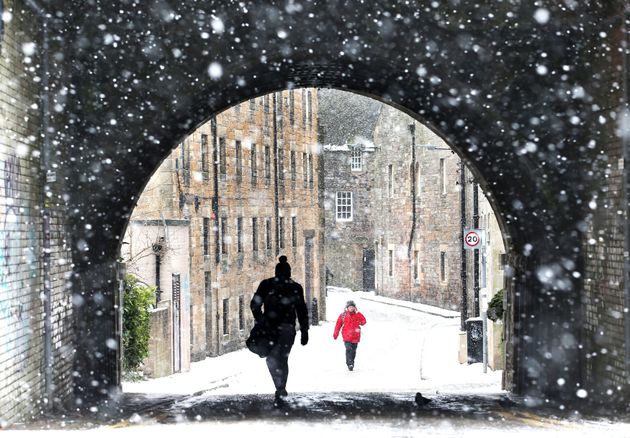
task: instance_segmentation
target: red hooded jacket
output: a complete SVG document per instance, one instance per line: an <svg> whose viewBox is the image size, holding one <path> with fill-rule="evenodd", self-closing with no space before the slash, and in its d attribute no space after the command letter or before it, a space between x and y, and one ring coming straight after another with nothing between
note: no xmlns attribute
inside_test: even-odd
<svg viewBox="0 0 630 438"><path fill-rule="evenodd" d="M341 329L343 342L359 343L361 334L361 326L366 324L366 318L358 311L354 312L344 311L339 317L336 323L333 335L334 339L338 339L337 338Z"/></svg>

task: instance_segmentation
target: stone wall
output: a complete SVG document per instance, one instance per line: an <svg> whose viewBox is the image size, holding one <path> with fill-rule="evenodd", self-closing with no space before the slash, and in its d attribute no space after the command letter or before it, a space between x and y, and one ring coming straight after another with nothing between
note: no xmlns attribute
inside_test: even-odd
<svg viewBox="0 0 630 438"><path fill-rule="evenodd" d="M324 167L324 211L326 242L326 265L329 275L329 285L357 290L362 290L364 286L363 277L363 250L374 246L373 212L374 208L370 188L374 186L374 148L368 144L356 144L361 152L362 167L353 171L351 167L351 147L347 145L336 146L324 145L325 162ZM352 193L352 220L337 217L337 197L340 192Z"/></svg>
<svg viewBox="0 0 630 438"><path fill-rule="evenodd" d="M461 307L462 275L460 160L443 140L428 128L392 106L381 105L378 111L370 110L369 99L338 91L322 94L322 99L342 102L324 106L331 114L321 114L328 122L325 135L338 140L344 138L340 130L348 130L347 139L353 138L353 131L359 125L365 132L363 113L376 114L364 143L357 143L363 153L361 170L352 170L351 161L353 144L324 145L325 171L326 264L330 272L329 284L359 290L363 288L363 249L374 248L376 291L381 294L402 299L421 302L455 310ZM489 286L488 295L495 292L494 283L498 283L503 273L496 259L505 251L497 221L485 195L479 190L479 226L486 228L492 227L492 244L487 251ZM353 197L353 220L340 220L335 217L336 194L341 191L351 192ZM473 226L473 177L466 169L466 228ZM473 315L473 252L467 254L466 274L469 315ZM344 103L339 96L347 96L346 108L341 110L348 119L354 116L357 120L342 120L333 132L336 109ZM413 126L414 140L409 126Z"/></svg>
<svg viewBox="0 0 630 438"><path fill-rule="evenodd" d="M153 286L159 286L156 299L158 307L167 306L171 311L167 320L168 328L153 328L154 324L162 325L161 315L152 315L152 330L167 330L171 333L175 330L173 311L175 297L173 295L173 274L179 277L179 316L178 333L181 356L180 371L188 371L190 367L191 331L191 299L190 272L191 268L189 252L190 248L190 220L140 220L136 219L131 221L124 237L121 254L126 263L127 272L136 276L140 281ZM173 369L171 356L167 359L161 345L157 351L151 350L147 374L154 377L152 369L159 369L161 373L166 369ZM165 338L170 346L169 351L173 351L173 338ZM159 281L156 280L158 256L159 254ZM151 347L157 347L152 340ZM166 359L166 363L158 362ZM159 249L153 246L159 244ZM154 316L159 319L154 321Z"/></svg>
<svg viewBox="0 0 630 438"><path fill-rule="evenodd" d="M241 103L217 115L216 119L208 121L183 140L162 163L145 189L133 213L132 220L161 218L190 221L189 255L181 259L190 266L190 338L191 357L194 361L242 348L253 322L249 306L253 294L262 279L273 276L278 254L286 254L291 265L293 278L304 286L309 299L316 298L321 303L323 249L319 230L321 218L319 192L320 152L317 145L317 96L313 90L300 89L275 93L277 107L275 128L278 153L274 152L273 93ZM307 291L306 239L313 239L311 260L308 264L311 271L311 289ZM276 180L278 193L277 218L275 207ZM325 308L319 304L319 320ZM256 219L256 236L254 241L254 219Z"/></svg>
<svg viewBox="0 0 630 438"><path fill-rule="evenodd" d="M144 362L144 370L146 375L152 378L157 378L173 374L172 321L170 302L165 302L162 306L152 310L150 317L151 329L149 343L149 355Z"/></svg>
<svg viewBox="0 0 630 438"><path fill-rule="evenodd" d="M42 296L44 292L44 237L42 207L46 207L50 220L47 280L51 294L51 322L50 343L51 347L53 399L49 406L58 406L69 401L72 389L73 354L72 301L70 291L72 265L70 251L70 239L66 232L62 178L56 172L55 145L42 135L42 88L43 72L41 52L41 23L35 13L19 0L4 1L4 31L0 38L0 178L2 182L0 186L0 423L23 421L39 415L47 409L45 397L44 337L44 316ZM51 151L53 170L44 189L45 178L41 170L44 143ZM56 91L55 83L51 83L51 90Z"/></svg>

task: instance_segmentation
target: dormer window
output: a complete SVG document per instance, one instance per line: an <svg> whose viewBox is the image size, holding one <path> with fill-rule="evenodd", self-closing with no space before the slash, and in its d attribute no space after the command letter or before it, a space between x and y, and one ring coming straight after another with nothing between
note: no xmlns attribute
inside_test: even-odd
<svg viewBox="0 0 630 438"><path fill-rule="evenodd" d="M351 170L354 171L358 171L362 170L362 151L360 147L356 146L352 147L351 148Z"/></svg>

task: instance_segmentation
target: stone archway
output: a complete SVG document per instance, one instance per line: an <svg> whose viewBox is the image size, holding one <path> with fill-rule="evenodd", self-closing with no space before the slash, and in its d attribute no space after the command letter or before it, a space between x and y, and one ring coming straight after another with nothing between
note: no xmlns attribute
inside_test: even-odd
<svg viewBox="0 0 630 438"><path fill-rule="evenodd" d="M78 332L77 387L87 395L108 392L118 381L116 350L106 349L106 340L116 335L116 260L120 238L135 202L151 174L173 145L207 118L233 104L261 94L294 86L334 87L377 97L416 117L440 133L468 163L491 198L510 239L514 282L510 301L514 342L510 354L510 383L515 391L539 400L545 397L574 398L576 385L588 386L583 377L585 365L579 350L583 338L582 277L585 258L583 243L589 215L586 203L596 184L586 173L594 158L588 144L598 117L592 106L609 107L614 103L590 77L599 58L588 38L615 9L595 5L538 9L533 6L435 6L429 2L390 2L356 5L342 2L304 3L270 1L234 4L224 2L128 3L123 6L98 2L64 2L67 24L64 37L68 78L60 77L70 90L64 120L58 122L63 165L73 158L68 187L76 270L75 293L85 298L75 311ZM94 379L103 383L96 391L90 384Z"/></svg>

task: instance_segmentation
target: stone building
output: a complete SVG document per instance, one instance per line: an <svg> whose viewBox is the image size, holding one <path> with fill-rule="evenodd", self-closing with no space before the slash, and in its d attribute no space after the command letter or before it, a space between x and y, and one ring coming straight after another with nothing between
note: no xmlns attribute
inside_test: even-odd
<svg viewBox="0 0 630 438"><path fill-rule="evenodd" d="M367 290L375 288L373 239L374 231L373 200L370 189L375 186L375 161L373 157L376 152L373 141L374 126L380 113L381 105L378 101L361 97L351 93L323 89L319 91L320 140L324 153L324 215L326 227L326 269L328 285L348 287L354 290Z"/></svg>
<svg viewBox="0 0 630 438"><path fill-rule="evenodd" d="M129 270L151 284L159 284L161 304L173 300L173 278L177 278L180 292L181 323L190 325L181 330L182 343L190 343L180 351L190 351L190 360L195 361L242 348L253 322L249 308L251 298L260 280L272 276L279 255L287 254L294 278L304 286L306 299L310 305L312 320L319 320L325 309L322 301L323 273L323 238L321 213L316 91L309 89L297 89L268 94L234 106L199 127L171 152L153 176L134 210L123 247ZM169 253L177 249L172 233L183 224L188 228L188 253L184 267L167 264ZM140 243L137 238L153 232L153 241ZM143 253L154 253L142 262L133 262Z"/></svg>
<svg viewBox="0 0 630 438"><path fill-rule="evenodd" d="M484 295L488 301L494 293L503 288L503 271L501 256L505 251L500 230L489 202L479 191L472 175L446 143L430 129L399 110L369 98L341 91L319 90L320 141L323 145L325 165L324 170L326 246L326 259L328 284L359 290L373 289L379 294L400 299L419 302L460 311L465 279L467 316L479 316ZM471 251L464 252L461 237L463 228L481 228L487 231L487 248L476 255ZM476 275L474 267L475 259L480 267Z"/></svg>

